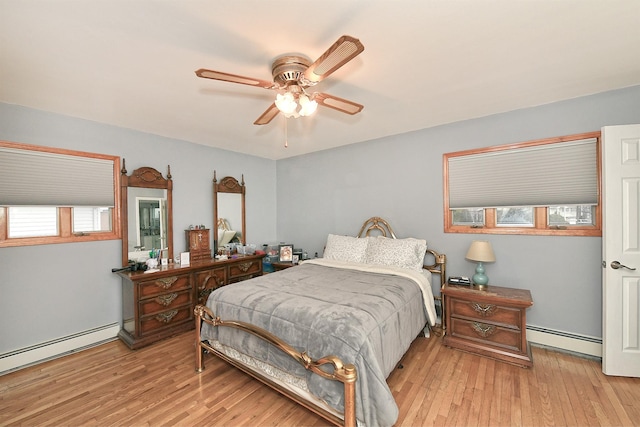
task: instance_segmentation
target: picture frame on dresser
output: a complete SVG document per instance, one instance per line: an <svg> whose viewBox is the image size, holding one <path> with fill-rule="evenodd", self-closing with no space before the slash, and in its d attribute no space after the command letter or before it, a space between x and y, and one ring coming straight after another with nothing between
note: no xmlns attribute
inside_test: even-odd
<svg viewBox="0 0 640 427"><path fill-rule="evenodd" d="M279 245L279 262L292 262L293 260L293 245L287 244L283 245Z"/></svg>

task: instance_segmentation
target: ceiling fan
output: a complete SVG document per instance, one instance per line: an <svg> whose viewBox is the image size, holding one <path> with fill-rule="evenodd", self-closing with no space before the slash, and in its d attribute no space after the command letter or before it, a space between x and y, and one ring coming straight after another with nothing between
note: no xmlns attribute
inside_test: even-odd
<svg viewBox="0 0 640 427"><path fill-rule="evenodd" d="M360 104L325 93L317 92L310 93L306 90L311 88L351 60L363 51L364 47L359 40L345 34L337 40L332 46L313 63L306 56L295 54L287 54L277 57L272 64L272 71L273 81L261 80L213 70L200 69L195 72L198 77L248 85L277 91L276 100L253 124L260 125L268 124L280 111L287 117L296 117L309 115L314 112L318 104L352 115L359 113L364 107Z"/></svg>

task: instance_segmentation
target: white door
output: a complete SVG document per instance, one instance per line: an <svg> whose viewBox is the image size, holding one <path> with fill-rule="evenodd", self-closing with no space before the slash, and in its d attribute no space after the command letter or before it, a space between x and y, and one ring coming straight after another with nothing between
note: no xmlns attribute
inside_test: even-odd
<svg viewBox="0 0 640 427"><path fill-rule="evenodd" d="M603 195L602 199L603 225L603 362L603 372L608 375L640 377L640 125L602 127L602 147Z"/></svg>

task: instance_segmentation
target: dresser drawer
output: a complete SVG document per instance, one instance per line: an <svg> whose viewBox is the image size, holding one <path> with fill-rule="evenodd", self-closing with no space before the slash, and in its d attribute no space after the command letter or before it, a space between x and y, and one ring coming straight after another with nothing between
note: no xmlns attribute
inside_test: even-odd
<svg viewBox="0 0 640 427"><path fill-rule="evenodd" d="M215 269L211 269L199 271L195 272L195 284L198 289L209 288L216 288L222 286L226 283L226 268L217 268Z"/></svg>
<svg viewBox="0 0 640 427"><path fill-rule="evenodd" d="M173 292L161 294L151 298L140 301L140 315L145 315L162 311L166 311L168 309L191 303L192 295L189 289L178 292Z"/></svg>
<svg viewBox="0 0 640 427"><path fill-rule="evenodd" d="M449 326L449 332L452 337L465 339L518 352L524 351L521 346L523 341L521 332L515 329L503 327L499 325L477 321L467 320L453 317Z"/></svg>
<svg viewBox="0 0 640 427"><path fill-rule="evenodd" d="M516 308L506 307L495 304L451 298L451 315L473 319L476 319L481 322L488 321L495 323L500 323L518 329L521 324L521 310Z"/></svg>
<svg viewBox="0 0 640 427"><path fill-rule="evenodd" d="M173 276L165 277L139 283L139 298L143 298L169 292L170 291L174 292L191 288L189 277L189 275L181 275L177 276Z"/></svg>
<svg viewBox="0 0 640 427"><path fill-rule="evenodd" d="M191 305L181 307L142 317L140 320L140 331L141 335L152 333L157 331L184 323L187 321L193 321L193 310Z"/></svg>
<svg viewBox="0 0 640 427"><path fill-rule="evenodd" d="M203 270L195 273L195 281L197 300L197 304L206 304L209 294L214 290L226 284L227 283L226 276L227 268L217 268L215 269Z"/></svg>
<svg viewBox="0 0 640 427"><path fill-rule="evenodd" d="M241 280L245 277L248 276L260 275L262 268L262 259L254 260L242 261L229 265L229 282Z"/></svg>

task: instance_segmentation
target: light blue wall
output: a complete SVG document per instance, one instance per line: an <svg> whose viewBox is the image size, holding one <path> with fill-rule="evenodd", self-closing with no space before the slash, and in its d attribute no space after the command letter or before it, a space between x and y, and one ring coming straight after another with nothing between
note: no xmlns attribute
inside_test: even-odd
<svg viewBox="0 0 640 427"><path fill-rule="evenodd" d="M444 233L442 155L448 152L600 130L601 126L640 123L640 86L576 99L437 127L283 160L277 162L278 226L278 239L303 248L311 254L322 251L328 233L355 235L367 217L380 216L389 221L399 237L417 237L426 239L431 248L447 254L449 275L472 275L475 265L465 260L464 256L472 239L480 237L492 241L497 261L485 267L492 284L530 289L535 303L528 313L527 321L530 325L601 338L601 238L589 237L516 236L506 235L473 235Z"/></svg>
<svg viewBox="0 0 640 427"><path fill-rule="evenodd" d="M273 161L93 122L0 103L0 139L9 141L115 155L125 158L128 173L141 166L153 166L165 175L169 163L174 183L174 252L178 253L186 249L184 230L191 224L204 224L211 227L213 219L212 184L213 170L219 179L230 174L238 179L244 174L247 190L247 236L250 243L262 244L276 242L276 165ZM121 292L119 278L110 271L121 264L121 241L108 241L6 248L0 248L0 354L117 322L121 320Z"/></svg>
<svg viewBox="0 0 640 427"><path fill-rule="evenodd" d="M244 174L247 185L247 235L250 243L291 242L313 254L322 251L328 233L355 234L365 218L376 215L389 219L399 237L413 236L426 238L431 247L447 254L450 274L471 275L475 266L463 259L473 235L443 234L442 154L446 152L598 130L601 126L640 122L640 86L540 107L451 124L283 160L276 162L121 128L0 103L0 139L11 141L115 155L125 158L129 172L141 166L151 166L165 173L169 163L174 180L174 251L185 250L183 231L190 224L212 224L211 178L215 168L219 177ZM119 279L109 271L120 263L121 241L108 241L9 248L0 248L0 354L120 321L121 295ZM528 324L601 338L601 238L522 236L490 236L498 262L486 266L492 283L532 290L535 305L528 312Z"/></svg>

